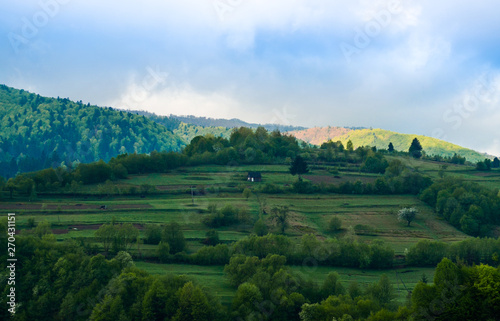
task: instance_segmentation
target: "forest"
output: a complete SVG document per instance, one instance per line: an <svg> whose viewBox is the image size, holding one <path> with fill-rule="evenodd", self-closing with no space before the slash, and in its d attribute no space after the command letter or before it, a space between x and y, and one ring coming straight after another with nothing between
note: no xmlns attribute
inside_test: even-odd
<svg viewBox="0 0 500 321"><path fill-rule="evenodd" d="M27 153L34 165L15 169L17 174L0 178L0 208L16 213L17 234L0 236L0 246L7 248L14 238L16 249L16 314L9 310L10 285L4 281L0 315L5 320L393 320L492 320L497 317L500 297L499 240L500 210L498 160L486 160L473 164L457 153L452 157L429 156L417 138L404 150L395 150L392 142L385 148L330 141L316 147L276 130L270 132L263 127L223 129L215 135L175 120L136 115L74 103L66 99L48 100L19 90L17 104L28 107L21 113L3 118L11 137L22 134L31 144L2 142L3 161L18 153L13 169ZM120 116L137 125L125 134L124 127L112 125ZM59 150L41 163L49 149L73 145L74 149ZM249 182L246 173L260 173L263 181ZM0 228L7 230L11 223L2 217ZM90 122L96 125L93 135L87 128ZM123 143L131 136L135 141L132 145ZM157 272L176 267L175 273ZM413 274L410 282L403 274Z"/></svg>

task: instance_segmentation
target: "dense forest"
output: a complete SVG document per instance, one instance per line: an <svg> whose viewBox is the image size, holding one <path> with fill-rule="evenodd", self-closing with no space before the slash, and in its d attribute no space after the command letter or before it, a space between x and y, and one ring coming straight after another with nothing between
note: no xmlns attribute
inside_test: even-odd
<svg viewBox="0 0 500 321"><path fill-rule="evenodd" d="M0 135L0 175L4 177L14 176L18 172L25 172L63 165L74 166L78 163L87 163L102 159L106 161L117 155L127 153L148 153L154 150L179 151L184 145L183 141L166 128L142 116L108 108L104 108L60 98L48 98L21 90L14 89L4 85L0 87L0 121L2 128Z"/></svg>

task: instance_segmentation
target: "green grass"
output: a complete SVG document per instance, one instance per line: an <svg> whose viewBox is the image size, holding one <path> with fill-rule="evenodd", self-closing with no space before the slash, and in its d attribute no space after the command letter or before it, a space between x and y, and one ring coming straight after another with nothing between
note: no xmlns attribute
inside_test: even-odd
<svg viewBox="0 0 500 321"><path fill-rule="evenodd" d="M301 275L306 279L311 279L319 284L323 282L329 272L337 272L340 276L341 283L347 288L348 284L356 281L363 289L370 284L378 281L383 274L386 274L396 291L396 299L400 304L404 303L408 293L406 289L412 290L417 283L422 279L422 275L425 274L429 282L432 282L435 270L434 268L409 268L385 270L365 270L349 268L314 266L291 266L292 271Z"/></svg>
<svg viewBox="0 0 500 321"><path fill-rule="evenodd" d="M136 266L152 274L160 275L167 274L186 275L197 281L201 286L206 288L210 292L220 298L222 304L229 305L232 301L236 290L229 284L228 280L224 277L223 266L203 266L191 265L169 264L159 264L143 262L136 262Z"/></svg>
<svg viewBox="0 0 500 321"><path fill-rule="evenodd" d="M424 238L452 242L461 240L468 237L437 217L429 207L414 196L347 195L323 195L317 194L307 195L283 194L281 195L260 195L267 201L267 211L275 205L288 205L291 211L290 226L286 231L289 236L296 238L308 233L312 233L322 237L341 237L342 233L331 235L327 229L329 220L334 216L340 217L344 229L362 224L372 227L370 233L362 233L356 237L361 241L370 242L375 239L382 239L395 249L397 254L403 254L405 250ZM114 219L118 222L127 223L148 224L152 223L161 224L176 222L181 225L187 238L194 239L203 239L209 229L201 222L206 215L205 211L209 204L216 204L219 208L226 204L247 208L252 219L257 220L259 204L257 198L253 195L246 201L241 194L234 194L196 196L194 207L189 194L172 196L168 195L152 199L130 200L126 197L119 197L108 200L96 201L82 201L78 204L108 205L109 210L66 210L49 212L42 210L24 210L18 216L18 223L21 228L31 216L38 222L46 220L59 228L63 228L72 225L101 224L110 222ZM251 231L251 226L233 226L219 229L221 240L228 241L236 241L248 235ZM421 212L410 227L396 219L396 212L403 206L416 206ZM149 206L142 209L126 209L112 208L119 204ZM272 232L277 232L269 215L264 216ZM70 235L77 237L89 232L70 232L66 238ZM70 207L75 204L67 201L60 203ZM49 204L59 204L53 201Z"/></svg>
<svg viewBox="0 0 500 321"><path fill-rule="evenodd" d="M360 225L370 226L370 231L359 231L355 237L360 241L369 243L375 240L384 240L399 256L422 239L439 240L449 243L464 240L467 236L436 216L432 209L413 195L354 195L320 194L305 195L289 194L259 194L260 202L254 192L247 201L239 192L209 193L194 196L194 205L189 189L189 184L208 187L212 185L243 185L253 190L269 181L281 185L290 184L297 178L290 176L287 165L265 165L261 166L242 166L234 168L222 166L203 166L188 168L163 174L139 175L117 182L122 185L134 185L149 184L171 188L188 188L184 194L158 193L141 198L137 196L116 196L99 198L95 196L73 198L54 194L34 202L17 199L4 199L2 205L5 211L16 212L16 222L19 229L27 228L28 218L34 217L37 223L46 220L52 223L54 229L64 230L73 225L97 225L113 221L120 223L153 224L179 223L187 240L187 253L193 253L203 246L201 242L210 228L203 224L203 218L207 215L206 210L210 204L215 204L220 208L226 204L246 208L254 222L258 219L259 203L265 198L267 214L274 205L287 205L290 210L290 221L286 233L296 245L304 234L311 233L320 238L331 237L342 238L348 229ZM395 286L399 284L398 301L403 303L406 295L401 279L411 289L424 273L432 281L433 269L410 268L398 270L400 278L396 279L396 270L377 271L341 268L319 267L312 269L293 265L292 270L321 283L330 271L338 271L345 286L355 280L362 285L377 281L383 273L387 274ZM223 273L223 266L201 266L137 262L137 266L154 274L172 273L189 275L219 296L224 304L230 304L236 290L228 285ZM498 171L480 175L470 166L449 165L445 175L455 175L487 185L493 185L500 183L500 175ZM252 232L252 225L236 225L217 229L221 242L230 243L242 239ZM398 157L412 169L434 178L438 177L440 163ZM410 227L396 219L396 213L402 206L416 206L420 213ZM93 243L95 228L90 229L68 230L68 234L56 234L57 241L72 238L84 238ZM343 180L373 180L381 175L341 171L340 175ZM250 183L244 180L247 172L256 170L263 172L264 183ZM327 230L329 220L334 216L341 218L343 230L334 234ZM313 180L317 178L331 180L333 176L327 169L315 169L308 176ZM142 254L154 255L157 246L141 244ZM263 215L264 219L273 234L278 232L269 215ZM16 204L37 205L30 209L22 209L23 205ZM138 250L134 243L130 253L136 254ZM100 205L106 205L108 210L99 210ZM84 186L91 192L96 186ZM142 230L140 236L145 236Z"/></svg>
<svg viewBox="0 0 500 321"><path fill-rule="evenodd" d="M301 275L304 279L315 281L319 286L330 272L335 272L339 273L341 282L346 288L349 283L356 281L363 288L372 283L377 282L382 275L386 274L396 290L397 301L403 303L407 295L406 289L413 289L417 282L421 280L423 273L431 283L434 275L434 268L410 268L386 270L366 270L347 268L308 266L290 266L291 271ZM200 284L213 292L220 297L223 304L230 304L236 291L229 283L223 272L224 266L204 266L177 264L163 264L151 263L139 261L135 266L152 274L178 274L190 276Z"/></svg>

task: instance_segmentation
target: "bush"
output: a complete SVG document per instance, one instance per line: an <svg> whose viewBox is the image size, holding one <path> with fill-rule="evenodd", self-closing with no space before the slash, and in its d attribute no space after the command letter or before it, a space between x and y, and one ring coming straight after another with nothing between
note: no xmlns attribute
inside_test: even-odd
<svg viewBox="0 0 500 321"><path fill-rule="evenodd" d="M293 191L300 194L310 194L315 192L315 189L312 183L308 181L304 181L303 179L299 177L299 179L293 183Z"/></svg>
<svg viewBox="0 0 500 321"><path fill-rule="evenodd" d="M261 192L263 193L272 194L276 194L283 193L284 191L282 188L275 184L269 183L267 183L262 187Z"/></svg>
<svg viewBox="0 0 500 321"><path fill-rule="evenodd" d="M211 204L208 208L208 212L212 213L203 219L203 223L208 226L214 228L225 226L228 226L233 224L238 223L239 219L238 220L241 210L229 204L227 204L219 210L217 210L215 205Z"/></svg>
<svg viewBox="0 0 500 321"><path fill-rule="evenodd" d="M336 232L340 230L341 230L342 225L342 221L336 216L335 216L331 218L329 222L328 229L331 232Z"/></svg>

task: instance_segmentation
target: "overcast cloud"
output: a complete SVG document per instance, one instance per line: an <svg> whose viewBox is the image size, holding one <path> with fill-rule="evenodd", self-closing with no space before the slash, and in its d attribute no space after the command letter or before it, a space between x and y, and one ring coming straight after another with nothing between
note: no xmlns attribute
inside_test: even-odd
<svg viewBox="0 0 500 321"><path fill-rule="evenodd" d="M271 122L307 126L364 126L437 137L474 149L500 155L500 23L496 1L441 1L329 0L219 0L147 1L44 0L40 1L4 1L0 15L0 83L49 96L60 96L104 106L147 110L160 114L186 114L223 118L240 118L247 121L265 123Z"/></svg>

